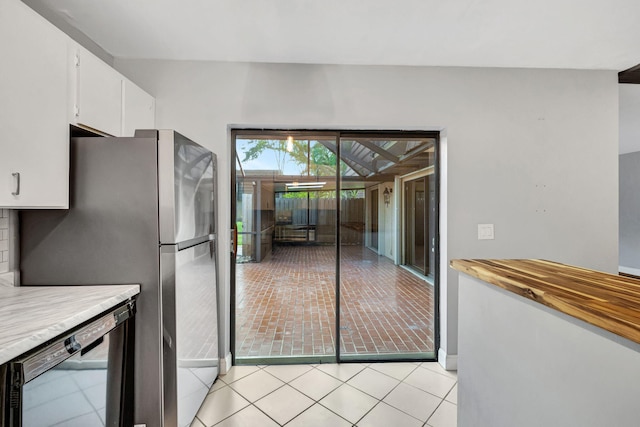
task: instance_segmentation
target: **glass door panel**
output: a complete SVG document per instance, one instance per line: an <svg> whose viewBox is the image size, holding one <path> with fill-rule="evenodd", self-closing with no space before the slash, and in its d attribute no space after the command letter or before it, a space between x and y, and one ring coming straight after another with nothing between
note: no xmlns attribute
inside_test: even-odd
<svg viewBox="0 0 640 427"><path fill-rule="evenodd" d="M407 228L405 241L406 245L405 253L406 253L407 264L420 272L424 275L426 267L425 252L426 229L425 225L426 221L425 198L425 177L414 180L405 182L405 193L406 207L405 212Z"/></svg>
<svg viewBox="0 0 640 427"><path fill-rule="evenodd" d="M435 274L436 208L435 197L435 174L431 173L422 177L404 182L405 194L405 222L407 226L405 230L405 264L433 280Z"/></svg>
<svg viewBox="0 0 640 427"><path fill-rule="evenodd" d="M339 218L340 227L339 268L340 287L339 300L340 360L401 360L434 358L436 350L435 325L435 291L433 283L424 276L427 235L427 190L425 178L419 179L411 185L411 198L402 195L403 177L435 169L435 138L379 137L357 136L340 138L340 154L341 194ZM403 266L403 254L419 265L423 272L417 275ZM401 250L403 239L410 235L412 239L411 253L404 254Z"/></svg>
<svg viewBox="0 0 640 427"><path fill-rule="evenodd" d="M336 140L335 136L291 135L280 133L249 133L235 135L237 160L236 175L236 215L238 227L238 251L235 268L235 358L237 364L274 363L291 363L335 361L335 349L336 193Z"/></svg>

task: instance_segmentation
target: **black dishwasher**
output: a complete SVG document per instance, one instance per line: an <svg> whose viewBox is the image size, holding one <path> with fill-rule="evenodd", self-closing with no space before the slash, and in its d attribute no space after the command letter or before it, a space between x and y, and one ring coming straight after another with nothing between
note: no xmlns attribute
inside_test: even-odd
<svg viewBox="0 0 640 427"><path fill-rule="evenodd" d="M43 346L0 367L0 378L4 387L0 387L0 405L2 409L1 427L102 427L131 427L133 423L133 356L135 301L130 300L67 332Z"/></svg>

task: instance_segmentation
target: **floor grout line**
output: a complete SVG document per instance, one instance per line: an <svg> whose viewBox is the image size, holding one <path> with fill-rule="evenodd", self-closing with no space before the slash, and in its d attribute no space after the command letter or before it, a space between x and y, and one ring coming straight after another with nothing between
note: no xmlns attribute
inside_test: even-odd
<svg viewBox="0 0 640 427"><path fill-rule="evenodd" d="M457 404L446 400L457 385L457 378L446 375L424 367L420 364L404 362L412 368L408 373L404 374L401 380L393 376L375 369L375 363L363 364L363 368L356 373L343 380L319 368L324 365L305 365L311 367L303 373L295 376L286 381L267 370L269 365L259 365L257 370L229 383L219 378L225 386L219 388L227 387L242 398L249 402L249 404L225 418L216 422L215 426L237 415L251 406L279 426L286 426L315 406L318 405L348 423L356 426L383 402L395 410L421 423L422 426L428 426L429 422L446 401L451 405L457 406ZM369 409L354 423L345 418L335 411L320 402L345 384L376 400L375 404ZM280 423L266 411L262 410L256 403L286 386L288 386L293 390L311 401L310 405L283 424ZM438 399L438 404L425 421L397 407L384 401L391 393L398 388L402 383L421 393L426 393ZM252 402L241 393L233 388L232 384L244 379L248 379L259 371L264 371L276 380L283 382L279 386ZM291 383L307 374L311 373L314 369L339 382L338 386L318 398L311 397L294 387ZM418 368L425 369L449 379L453 381L453 385L448 390L443 397L434 394L405 382ZM380 398L368 392L349 383L359 375L368 371L381 375L398 382ZM212 427L205 424L200 417L195 417L206 427Z"/></svg>

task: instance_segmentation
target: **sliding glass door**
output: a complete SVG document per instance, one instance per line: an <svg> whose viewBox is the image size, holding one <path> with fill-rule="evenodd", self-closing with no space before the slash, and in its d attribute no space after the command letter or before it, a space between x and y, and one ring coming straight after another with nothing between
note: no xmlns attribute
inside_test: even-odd
<svg viewBox="0 0 640 427"><path fill-rule="evenodd" d="M233 132L236 168L233 178L233 227L238 233L232 280L233 353L237 363L291 363L366 360L433 359L437 351L437 285L425 264L437 265L426 253L437 248L437 222L430 209L437 209L436 173L437 133L387 133L238 130ZM413 184L405 178L422 173ZM413 185L412 200L408 198L407 185ZM410 245L406 240L410 233L416 238ZM410 259L423 268L406 263Z"/></svg>

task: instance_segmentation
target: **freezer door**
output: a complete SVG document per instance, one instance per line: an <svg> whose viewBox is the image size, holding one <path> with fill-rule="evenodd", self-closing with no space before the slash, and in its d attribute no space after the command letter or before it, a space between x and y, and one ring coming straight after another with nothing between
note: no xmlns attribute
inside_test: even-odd
<svg viewBox="0 0 640 427"><path fill-rule="evenodd" d="M164 394L164 427L187 426L192 422L198 409L218 374L218 316L216 276L216 256L215 239L180 251L176 245L166 245L161 247L162 303Z"/></svg>
<svg viewBox="0 0 640 427"><path fill-rule="evenodd" d="M170 130L159 130L158 135L158 165L160 240L161 244L197 241L216 233L215 226L214 197L216 173L216 159L213 153L178 133Z"/></svg>

